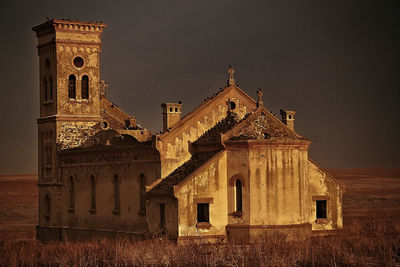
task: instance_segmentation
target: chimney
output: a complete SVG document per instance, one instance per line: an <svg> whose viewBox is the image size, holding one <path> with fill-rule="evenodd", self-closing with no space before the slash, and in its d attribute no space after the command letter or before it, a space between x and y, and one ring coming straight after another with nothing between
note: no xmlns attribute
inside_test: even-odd
<svg viewBox="0 0 400 267"><path fill-rule="evenodd" d="M177 103L164 103L161 105L163 112L162 111L163 119L163 131L165 131L173 127L181 118L181 114L182 102L180 101Z"/></svg>
<svg viewBox="0 0 400 267"><path fill-rule="evenodd" d="M296 113L295 111L289 111L281 109L280 112L280 113L282 117L282 122L289 128L293 131L294 131L295 119L294 117Z"/></svg>

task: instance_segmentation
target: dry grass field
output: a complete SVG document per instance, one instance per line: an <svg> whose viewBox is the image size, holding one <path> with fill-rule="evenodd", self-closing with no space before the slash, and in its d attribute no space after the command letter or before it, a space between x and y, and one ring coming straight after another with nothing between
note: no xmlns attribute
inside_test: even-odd
<svg viewBox="0 0 400 267"><path fill-rule="evenodd" d="M284 236L276 236L261 243L249 245L239 244L229 244L178 246L171 242L155 238L138 242L132 242L125 240L105 240L71 243L51 243L43 244L34 240L34 229L37 219L37 177L32 175L8 176L0 176L0 266L154 266L352 266L400 266L400 169L347 169L345 170L329 170L333 175L344 184L346 189L343 201L344 205L344 230L335 235L324 237L316 237L304 242L286 242Z"/></svg>

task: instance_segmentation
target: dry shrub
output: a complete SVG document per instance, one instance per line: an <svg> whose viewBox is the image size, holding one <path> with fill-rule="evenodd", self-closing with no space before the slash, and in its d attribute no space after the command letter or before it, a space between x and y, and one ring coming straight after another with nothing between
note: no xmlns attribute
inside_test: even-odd
<svg viewBox="0 0 400 267"><path fill-rule="evenodd" d="M314 237L310 240L299 242L286 242L284 236L278 235L269 237L256 244L215 244L178 246L174 243L165 239L155 238L143 241L131 241L126 239L108 240L95 240L83 242L61 242L43 243L33 240L0 240L0 266L289 266L400 266L400 235L398 219L373 219L347 219L344 230L334 235Z"/></svg>

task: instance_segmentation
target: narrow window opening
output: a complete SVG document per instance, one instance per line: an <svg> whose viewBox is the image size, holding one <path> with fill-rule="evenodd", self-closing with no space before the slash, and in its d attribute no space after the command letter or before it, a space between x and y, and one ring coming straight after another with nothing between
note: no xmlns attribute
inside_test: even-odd
<svg viewBox="0 0 400 267"><path fill-rule="evenodd" d="M178 108L175 108L175 112L178 112Z"/></svg>
<svg viewBox="0 0 400 267"><path fill-rule="evenodd" d="M237 179L239 180L236 180L236 211L238 212L242 212L242 187L241 180Z"/></svg>
<svg viewBox="0 0 400 267"><path fill-rule="evenodd" d="M82 99L88 99L89 97L89 80L88 76L84 75L82 78L81 88L82 92Z"/></svg>
<svg viewBox="0 0 400 267"><path fill-rule="evenodd" d="M91 190L91 209L96 209L96 186L94 177L93 174L90 178Z"/></svg>
<svg viewBox="0 0 400 267"><path fill-rule="evenodd" d="M161 231L165 231L166 225L165 203L161 203L159 204L160 212L160 229Z"/></svg>
<svg viewBox="0 0 400 267"><path fill-rule="evenodd" d="M140 174L140 206L140 210L141 212L145 212L146 208L146 203L145 194L146 192L145 187L146 183L144 173Z"/></svg>
<svg viewBox="0 0 400 267"><path fill-rule="evenodd" d="M174 111L172 110L174 109L170 108L170 112Z"/></svg>
<svg viewBox="0 0 400 267"><path fill-rule="evenodd" d="M326 219L327 217L327 200L316 200L316 215L317 219Z"/></svg>
<svg viewBox="0 0 400 267"><path fill-rule="evenodd" d="M113 184L114 182L114 210L119 211L120 209L120 203L119 186L119 180L117 175L114 175Z"/></svg>
<svg viewBox="0 0 400 267"><path fill-rule="evenodd" d="M49 78L49 83L50 87L49 90L50 100L54 99L53 98L53 83L51 75Z"/></svg>
<svg viewBox="0 0 400 267"><path fill-rule="evenodd" d="M230 110L234 110L236 107L236 103L232 101L228 104L230 105Z"/></svg>
<svg viewBox="0 0 400 267"><path fill-rule="evenodd" d="M69 180L70 188L70 193L69 191L70 195L70 209L74 209L75 192L74 187L74 183L73 178L74 177L70 176L70 182Z"/></svg>
<svg viewBox="0 0 400 267"><path fill-rule="evenodd" d="M197 222L205 222L209 223L209 203L198 203L197 206Z"/></svg>
<svg viewBox="0 0 400 267"><path fill-rule="evenodd" d="M51 208L51 204L49 195L46 195L44 200L45 212L45 217L48 219L50 216Z"/></svg>
<svg viewBox="0 0 400 267"><path fill-rule="evenodd" d="M76 99L76 77L74 75L70 75L69 77L68 88L68 95L70 99Z"/></svg>
<svg viewBox="0 0 400 267"><path fill-rule="evenodd" d="M43 87L44 97L44 101L48 101L48 89L47 80L45 77L43 80L44 89Z"/></svg>
<svg viewBox="0 0 400 267"><path fill-rule="evenodd" d="M46 60L46 68L48 69L50 66L50 62L48 58Z"/></svg>
<svg viewBox="0 0 400 267"><path fill-rule="evenodd" d="M291 119L291 115L289 115L289 119Z"/></svg>

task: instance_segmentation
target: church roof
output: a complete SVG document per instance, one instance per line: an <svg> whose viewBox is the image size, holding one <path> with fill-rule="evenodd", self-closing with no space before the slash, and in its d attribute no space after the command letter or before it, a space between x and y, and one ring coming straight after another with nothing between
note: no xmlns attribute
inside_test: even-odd
<svg viewBox="0 0 400 267"><path fill-rule="evenodd" d="M200 167L218 153L218 151L213 151L209 152L204 152L198 153L194 155L187 161L168 176L160 181L149 191L152 194L173 195L174 191L173 187L177 185L181 182L188 176Z"/></svg>
<svg viewBox="0 0 400 267"><path fill-rule="evenodd" d="M263 107L259 107L253 112L248 114L241 120L235 113L231 113L219 122L212 128L205 133L197 140L192 145L202 146L213 145L217 143L221 143L221 134L227 140L256 140L276 138L304 139L302 137L291 130ZM209 160L220 151L224 149L222 145L218 148L211 151L204 151L195 153L191 158L164 179L158 181L150 188L149 193L154 194L173 195L174 191L173 187L177 185Z"/></svg>
<svg viewBox="0 0 400 267"><path fill-rule="evenodd" d="M239 123L234 127L225 133L224 139L235 140L256 140L276 138L282 138L303 139L303 137L299 135L288 127L263 107L261 106L256 109L256 110L249 114Z"/></svg>

